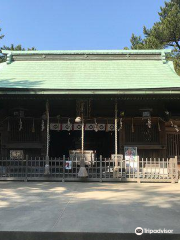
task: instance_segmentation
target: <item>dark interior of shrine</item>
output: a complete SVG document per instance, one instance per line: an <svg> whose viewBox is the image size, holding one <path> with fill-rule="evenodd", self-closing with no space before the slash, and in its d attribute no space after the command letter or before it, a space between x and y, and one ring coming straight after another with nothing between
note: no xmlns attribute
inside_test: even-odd
<svg viewBox="0 0 180 240"><path fill-rule="evenodd" d="M62 157L63 155L68 156L69 156L69 152L70 150L74 150L81 149L81 131L69 131L71 132L65 131L50 131L50 157ZM114 152L114 132L110 132L100 131L97 132L93 131L85 131L84 142L84 150L91 150L96 151L96 155L98 158L101 154L104 157L110 157Z"/></svg>
<svg viewBox="0 0 180 240"><path fill-rule="evenodd" d="M10 124L10 128L6 142L3 139L3 148L11 149L11 144L14 143L13 148L23 148L23 144L29 150L27 151L36 153L36 148L40 154L40 148L46 148L46 130L44 130L44 139L42 142L41 121L46 112L46 98L40 99L34 96L30 100L28 96L21 99L1 99L0 102L1 126L5 126L2 129L2 134L7 132L8 123ZM120 118L120 111L124 112L124 118L129 118L142 117L142 109L150 109L151 113L151 117L159 117L166 122L168 119L165 113L167 110L170 114L169 117L173 117L178 119L179 113L179 108L178 99L165 99L149 97L142 99L143 98L134 96L134 101L132 97L125 99L118 99L118 118ZM85 123L89 122L93 124L96 119L97 123L106 123L108 122L114 124L115 110L115 97L92 97L88 97L82 99L85 103L84 116ZM50 130L50 147L49 151L50 157L61 157L64 155L69 156L69 150L74 150L81 149L81 131L54 131ZM71 123L75 123L75 119L79 114L77 101L81 98L75 96L70 98L66 97L56 98L56 96L52 96L49 100L49 105L50 123L58 121L58 116L61 123L67 123L68 119L70 119ZM96 151L97 156L110 157L115 151L115 142L114 131L110 132L104 131L85 131L84 142L84 149ZM23 126L22 131L19 131L19 117L14 116L14 113L20 109L24 111L24 115L22 118L22 122ZM130 129L126 135L126 141L130 135L131 143L136 145L136 142L132 142L131 131L131 121L126 127ZM132 135L136 137L137 129L143 129L143 122L141 121L139 128L135 126L135 133ZM148 153L147 149L141 150L139 148L139 152L143 157ZM141 144L148 145L157 143L150 142L146 143L143 136L143 141ZM35 132L32 131L33 120L35 123ZM152 150L156 152L161 150ZM151 155L150 149L148 154ZM41 145L37 144L41 141ZM159 134L158 130L155 131ZM32 146L32 141L34 145Z"/></svg>

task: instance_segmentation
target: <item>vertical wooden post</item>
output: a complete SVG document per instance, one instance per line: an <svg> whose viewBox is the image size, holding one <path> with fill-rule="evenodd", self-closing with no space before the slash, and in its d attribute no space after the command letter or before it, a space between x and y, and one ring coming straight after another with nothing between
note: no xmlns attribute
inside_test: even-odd
<svg viewBox="0 0 180 240"><path fill-rule="evenodd" d="M100 182L102 182L102 155L100 155Z"/></svg>
<svg viewBox="0 0 180 240"><path fill-rule="evenodd" d="M113 175L114 178L118 178L118 174L119 176L118 171L119 171L118 166L118 161L117 154L118 150L117 152L118 146L118 138L117 134L118 136L117 123L117 111L118 113L117 106L117 98L115 101L115 165Z"/></svg>
<svg viewBox="0 0 180 240"><path fill-rule="evenodd" d="M178 174L177 169L177 156L174 157L176 158L172 158L171 161L171 183L174 183L172 184L176 183L177 179L177 172Z"/></svg>
<svg viewBox="0 0 180 240"><path fill-rule="evenodd" d="M140 183L139 170L139 156L137 156L137 183Z"/></svg>
<svg viewBox="0 0 180 240"><path fill-rule="evenodd" d="M63 175L62 182L65 182L65 155L63 155Z"/></svg>
<svg viewBox="0 0 180 240"><path fill-rule="evenodd" d="M46 141L47 139L46 144L46 156L45 171L45 175L49 175L50 174L49 167L49 103L47 99L46 104L46 114L47 124L46 128L47 132Z"/></svg>
<svg viewBox="0 0 180 240"><path fill-rule="evenodd" d="M26 159L25 157L26 161L25 170L25 177L24 181L27 182L28 168L28 155L26 155Z"/></svg>
<svg viewBox="0 0 180 240"><path fill-rule="evenodd" d="M175 157L175 164L174 162L175 166L175 176L176 174L175 178L175 182L178 182L178 167L177 154Z"/></svg>

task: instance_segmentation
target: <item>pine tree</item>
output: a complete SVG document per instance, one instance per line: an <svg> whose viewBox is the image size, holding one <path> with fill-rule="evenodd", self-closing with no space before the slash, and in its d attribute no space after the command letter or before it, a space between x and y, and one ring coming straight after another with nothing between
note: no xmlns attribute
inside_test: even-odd
<svg viewBox="0 0 180 240"><path fill-rule="evenodd" d="M180 0L172 0L169 2L165 2L165 6L160 8L160 12L158 13L160 18L158 22L155 22L151 29L147 29L144 25L143 29L144 37L143 39L141 36L137 36L133 34L130 40L131 42L131 49L163 49L169 47L173 48L172 49L172 54L168 56L169 58L174 60L174 64L177 71L178 72L180 73Z"/></svg>
<svg viewBox="0 0 180 240"><path fill-rule="evenodd" d="M11 46L9 47L4 45L3 47L0 47L0 63L5 61L6 60L4 55L1 54L1 50L5 50L18 51L25 51L26 49L22 47L22 45L20 44L16 46L13 45L15 44L11 44ZM32 51L37 49L34 47L30 48L27 48L28 51ZM0 34L0 40L5 36L1 34ZM0 27L0 31L1 33L1 29Z"/></svg>
<svg viewBox="0 0 180 240"><path fill-rule="evenodd" d="M21 46L23 45L20 44L16 46L13 45L15 44L11 44L11 46L9 47L4 45L1 49L1 50L5 50L18 51L26 51L26 49ZM34 47L31 48L27 48L28 51L35 50L37 49Z"/></svg>

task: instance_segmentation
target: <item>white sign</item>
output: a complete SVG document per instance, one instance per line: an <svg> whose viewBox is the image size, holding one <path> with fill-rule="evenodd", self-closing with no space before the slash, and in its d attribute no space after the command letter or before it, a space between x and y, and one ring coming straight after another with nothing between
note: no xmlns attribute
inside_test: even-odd
<svg viewBox="0 0 180 240"><path fill-rule="evenodd" d="M24 156L23 150L10 150L10 159L17 160L21 160L25 157Z"/></svg>
<svg viewBox="0 0 180 240"><path fill-rule="evenodd" d="M65 166L66 171L67 170L71 170L72 168L72 161L66 161Z"/></svg>
<svg viewBox="0 0 180 240"><path fill-rule="evenodd" d="M126 162L126 168L127 170L130 169L130 171L133 171L133 167L135 171L136 169L137 171L137 147L124 147L125 158Z"/></svg>

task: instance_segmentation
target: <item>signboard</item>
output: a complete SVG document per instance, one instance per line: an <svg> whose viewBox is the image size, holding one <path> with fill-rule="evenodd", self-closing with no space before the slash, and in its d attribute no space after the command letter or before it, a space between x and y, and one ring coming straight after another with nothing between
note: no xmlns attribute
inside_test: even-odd
<svg viewBox="0 0 180 240"><path fill-rule="evenodd" d="M17 160L22 160L24 157L23 150L10 150L10 159Z"/></svg>
<svg viewBox="0 0 180 240"><path fill-rule="evenodd" d="M126 170L130 169L130 171L133 171L133 167L135 172L136 170L137 172L137 147L126 147L128 146L124 147L125 158L126 162Z"/></svg>
<svg viewBox="0 0 180 240"><path fill-rule="evenodd" d="M71 170L72 168L72 161L66 161L65 166L66 171L67 170Z"/></svg>

